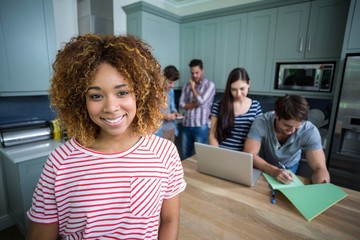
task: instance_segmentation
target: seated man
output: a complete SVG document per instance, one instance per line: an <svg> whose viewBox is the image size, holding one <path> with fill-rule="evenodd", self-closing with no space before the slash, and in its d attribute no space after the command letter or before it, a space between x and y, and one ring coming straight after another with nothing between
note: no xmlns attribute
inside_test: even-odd
<svg viewBox="0 0 360 240"><path fill-rule="evenodd" d="M304 150L306 154L306 158L309 165L313 172L311 179L313 183L321 183L330 181L329 173L326 167L325 155L322 148L320 132L310 121L307 121L309 107L307 102L301 95L287 95L278 99L275 103L274 111L265 113L265 114L256 118L253 122L244 145L244 151L248 152L253 154L254 162L255 167L273 176L277 181L287 184L293 180L291 174L280 168L283 164L288 169L296 173L301 157L301 151Z"/></svg>

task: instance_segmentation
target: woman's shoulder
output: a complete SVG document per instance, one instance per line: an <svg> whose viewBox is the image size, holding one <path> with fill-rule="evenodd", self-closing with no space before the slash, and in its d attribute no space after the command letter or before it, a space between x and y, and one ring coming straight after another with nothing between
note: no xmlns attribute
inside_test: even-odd
<svg viewBox="0 0 360 240"><path fill-rule="evenodd" d="M212 109L214 110L218 110L220 105L220 100L217 100L213 102Z"/></svg>
<svg viewBox="0 0 360 240"><path fill-rule="evenodd" d="M251 103L251 106L261 106L261 105L259 101L255 99L250 99Z"/></svg>
<svg viewBox="0 0 360 240"><path fill-rule="evenodd" d="M167 139L161 137L154 134L152 135L148 135L144 137L143 136L143 141L141 145L142 147L145 146L149 146L157 148L164 148L162 147L169 148L176 148L175 144L171 141Z"/></svg>
<svg viewBox="0 0 360 240"><path fill-rule="evenodd" d="M219 98L217 101L216 99L213 103L213 106L217 106L217 108L220 104L221 100Z"/></svg>
<svg viewBox="0 0 360 240"><path fill-rule="evenodd" d="M81 148L85 148L76 140L77 139L71 138L65 141L60 145L56 148L53 150L56 151L61 150L59 149L66 150L68 152L72 152L77 149Z"/></svg>

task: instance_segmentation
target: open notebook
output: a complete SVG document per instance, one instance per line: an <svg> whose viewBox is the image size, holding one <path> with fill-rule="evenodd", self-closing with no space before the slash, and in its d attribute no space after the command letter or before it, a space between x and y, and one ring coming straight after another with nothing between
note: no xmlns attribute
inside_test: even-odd
<svg viewBox="0 0 360 240"><path fill-rule="evenodd" d="M198 163L198 171L206 174L238 183L248 186L254 186L256 181L259 177L261 175L261 171L253 168L253 159L252 154L217 147L201 143L195 142L195 150Z"/></svg>
<svg viewBox="0 0 360 240"><path fill-rule="evenodd" d="M277 190L283 193L308 221L312 220L314 218L339 201L347 196L345 192L335 185L330 183L314 184L304 185L301 181L296 175L292 173L293 178L294 182L287 184L283 184L278 182L271 176L263 172L265 178L273 190Z"/></svg>

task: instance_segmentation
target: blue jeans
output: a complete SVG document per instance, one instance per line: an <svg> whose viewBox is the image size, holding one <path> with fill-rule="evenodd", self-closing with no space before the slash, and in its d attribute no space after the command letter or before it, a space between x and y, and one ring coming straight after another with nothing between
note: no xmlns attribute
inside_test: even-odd
<svg viewBox="0 0 360 240"><path fill-rule="evenodd" d="M199 127L185 127L185 125L182 129L182 157L181 159L183 160L193 155L194 155L194 142L198 142L207 144L208 142L209 128L207 124Z"/></svg>

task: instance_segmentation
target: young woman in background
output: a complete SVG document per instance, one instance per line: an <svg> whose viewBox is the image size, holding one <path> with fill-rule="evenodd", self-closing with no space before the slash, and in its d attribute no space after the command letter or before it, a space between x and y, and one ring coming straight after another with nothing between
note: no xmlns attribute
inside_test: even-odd
<svg viewBox="0 0 360 240"><path fill-rule="evenodd" d="M239 151L243 151L244 143L253 120L258 116L262 114L262 110L260 104L257 100L253 100L247 97L250 85L250 79L247 71L243 68L235 68L230 73L228 77L225 91L223 96L220 101L214 102L211 112L211 127L209 137L209 144L215 146Z"/></svg>

